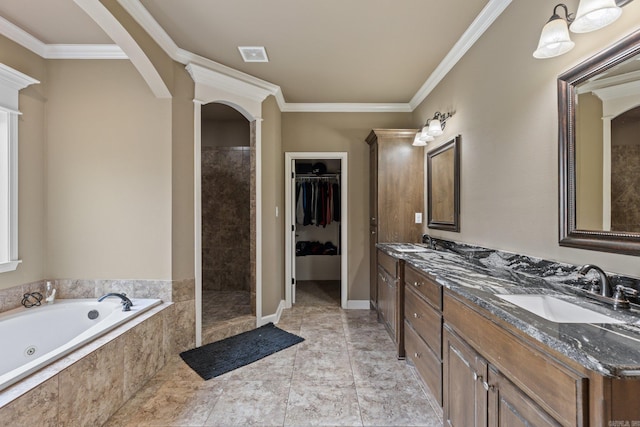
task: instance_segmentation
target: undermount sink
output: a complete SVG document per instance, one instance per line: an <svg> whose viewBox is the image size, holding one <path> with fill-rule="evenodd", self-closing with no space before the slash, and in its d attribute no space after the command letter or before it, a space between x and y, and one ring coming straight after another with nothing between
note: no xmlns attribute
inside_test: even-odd
<svg viewBox="0 0 640 427"><path fill-rule="evenodd" d="M597 312L578 306L574 304L552 296L546 295L512 295L496 294L495 296L510 302L530 312L553 322L560 323L625 323L625 322Z"/></svg>

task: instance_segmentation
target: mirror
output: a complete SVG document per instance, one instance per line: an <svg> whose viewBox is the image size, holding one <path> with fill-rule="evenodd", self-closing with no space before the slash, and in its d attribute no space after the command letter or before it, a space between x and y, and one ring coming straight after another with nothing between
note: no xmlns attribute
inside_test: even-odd
<svg viewBox="0 0 640 427"><path fill-rule="evenodd" d="M640 255L640 31L637 31L606 50L558 77L560 188L560 245L595 250Z"/></svg>
<svg viewBox="0 0 640 427"><path fill-rule="evenodd" d="M432 150L427 153L428 163L428 228L459 232L459 227L460 197L459 198L460 175L459 159L460 155L459 143L460 137L456 136L455 138Z"/></svg>

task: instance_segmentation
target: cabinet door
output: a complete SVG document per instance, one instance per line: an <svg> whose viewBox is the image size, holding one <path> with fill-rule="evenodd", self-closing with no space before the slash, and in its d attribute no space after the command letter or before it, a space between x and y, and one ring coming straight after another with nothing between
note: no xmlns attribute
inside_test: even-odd
<svg viewBox="0 0 640 427"><path fill-rule="evenodd" d="M370 155L369 159L370 165L369 191L370 203L369 207L370 223L370 233L369 237L370 245L370 303L371 307L377 308L378 301L377 288L377 252L376 243L378 242L377 227L377 146L377 142L372 142L370 146Z"/></svg>
<svg viewBox="0 0 640 427"><path fill-rule="evenodd" d="M386 313L388 296L386 290L387 289L386 282L386 274L383 268L377 265L376 269L377 271L376 275L377 279L377 307L379 320L384 321L387 315Z"/></svg>
<svg viewBox="0 0 640 427"><path fill-rule="evenodd" d="M483 386L487 373L487 362L483 359L469 346L445 327L444 340L444 361L443 395L444 417L449 426L458 427L487 427L487 392Z"/></svg>
<svg viewBox="0 0 640 427"><path fill-rule="evenodd" d="M556 421L497 370L494 366L490 366L488 373L489 394L488 397L489 408L488 406L489 426L494 427L501 427L558 426L562 425Z"/></svg>
<svg viewBox="0 0 640 427"><path fill-rule="evenodd" d="M396 278L391 276L385 269L378 265L378 283L378 312L395 343L396 340L396 287Z"/></svg>

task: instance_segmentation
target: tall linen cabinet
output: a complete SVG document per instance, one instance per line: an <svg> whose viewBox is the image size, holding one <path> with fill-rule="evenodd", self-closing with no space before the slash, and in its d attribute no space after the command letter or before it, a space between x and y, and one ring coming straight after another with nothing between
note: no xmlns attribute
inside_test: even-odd
<svg viewBox="0 0 640 427"><path fill-rule="evenodd" d="M394 340L400 345L401 339L399 332L401 328L403 299L401 289L402 283L400 275L402 269L397 264L394 271L379 271L376 243L403 242L420 242L423 228L423 223L416 223L416 213L423 214L424 206L424 148L411 145L418 129L373 129L366 140L370 147L370 206L369 210L370 232L370 305L380 313L380 308L386 308L381 316ZM379 293L379 287L384 287L383 291Z"/></svg>

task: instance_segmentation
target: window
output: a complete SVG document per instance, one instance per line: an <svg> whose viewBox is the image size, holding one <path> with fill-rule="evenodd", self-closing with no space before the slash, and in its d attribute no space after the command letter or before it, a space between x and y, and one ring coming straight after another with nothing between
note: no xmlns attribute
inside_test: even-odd
<svg viewBox="0 0 640 427"><path fill-rule="evenodd" d="M31 84L40 82L0 63L0 272L14 271L20 262L18 258L18 118L19 114L18 105L19 91Z"/></svg>

